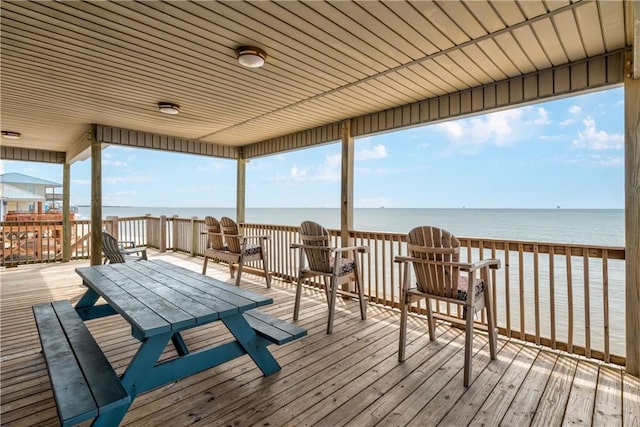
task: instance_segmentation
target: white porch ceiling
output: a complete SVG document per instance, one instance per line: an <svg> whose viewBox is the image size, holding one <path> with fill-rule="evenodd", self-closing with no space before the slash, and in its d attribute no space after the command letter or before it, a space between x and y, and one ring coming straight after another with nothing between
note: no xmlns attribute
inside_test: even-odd
<svg viewBox="0 0 640 427"><path fill-rule="evenodd" d="M203 143L242 146L371 113L533 73L625 48L633 44L632 3L624 1L503 0L499 1L217 1L142 2L24 1L3 0L1 4L1 128L22 133L20 140L2 140L4 146L67 152L87 131L91 123L185 138ZM259 46L269 54L262 69L245 69L238 65L234 50L241 45ZM157 102L168 101L180 104L182 112L174 117L158 113Z"/></svg>

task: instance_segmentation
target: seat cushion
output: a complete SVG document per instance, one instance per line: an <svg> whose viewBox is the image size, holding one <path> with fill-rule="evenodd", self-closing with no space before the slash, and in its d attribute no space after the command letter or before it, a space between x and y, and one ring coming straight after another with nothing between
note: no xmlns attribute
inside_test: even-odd
<svg viewBox="0 0 640 427"><path fill-rule="evenodd" d="M457 299L462 301L466 301L468 297L468 281L467 277L460 276L458 280L458 286ZM474 284L475 296L476 301L481 297L484 291L484 282L480 279L476 279Z"/></svg>
<svg viewBox="0 0 640 427"><path fill-rule="evenodd" d="M245 254L245 256L257 254L261 252L261 246L259 245L251 244L247 244L245 248L244 256Z"/></svg>
<svg viewBox="0 0 640 427"><path fill-rule="evenodd" d="M354 271L356 267L355 262L353 259L340 258L339 260L338 269L338 273L337 271L338 276L342 276L350 273ZM334 258L332 258L331 260L331 264L333 267L334 263Z"/></svg>

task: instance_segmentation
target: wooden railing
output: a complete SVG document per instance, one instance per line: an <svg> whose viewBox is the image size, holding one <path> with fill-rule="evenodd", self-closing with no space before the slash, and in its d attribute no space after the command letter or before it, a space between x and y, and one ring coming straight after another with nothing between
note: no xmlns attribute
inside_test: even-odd
<svg viewBox="0 0 640 427"><path fill-rule="evenodd" d="M613 363L624 365L625 361L624 270L625 248L613 247L460 237L461 243L465 250L460 254L463 262L489 258L501 259L502 269L493 272L493 293L496 321L501 334L572 353ZM354 244L368 246L370 253L361 255L362 274L366 292L372 302L395 308L399 306L399 297L403 271L394 260L395 256L406 255L405 235L397 233L353 231L350 234ZM298 241L297 227L244 224L247 234L267 234L271 235L269 267L275 275L285 280L295 280L298 264L297 253L289 249L290 243ZM435 311L441 317L460 317L456 305L440 304ZM339 245L339 230L330 230L335 246ZM425 314L426 306L422 305L418 311Z"/></svg>
<svg viewBox="0 0 640 427"><path fill-rule="evenodd" d="M495 257L501 260L502 268L492 274L496 322L502 335L621 365L625 364L624 268L625 248L585 245L474 238L461 237L461 243L465 249L461 255L463 262ZM168 250L199 256L203 256L206 240L204 222L195 218L189 219L145 216L130 218L109 218L102 225L116 235L119 240L127 240L163 251ZM366 292L371 302L397 308L403 271L394 260L395 256L406 255L405 234L353 230L350 234L354 244L369 246L369 253L361 255L362 274ZM33 262L48 262L60 259L60 247L43 238L39 244L35 236L59 236L62 222L47 223L2 223L4 243L3 264L8 265ZM243 224L244 232L249 235L269 234L269 268L277 278L292 282L297 278L298 252L290 249L290 244L299 241L298 227L260 224ZM90 254L89 221L72 221L72 259L88 258ZM461 316L454 305L439 304L434 312L441 317ZM334 245L339 246L339 230L330 230ZM424 314L424 303L415 310ZM31 252L23 250L30 246L34 248Z"/></svg>

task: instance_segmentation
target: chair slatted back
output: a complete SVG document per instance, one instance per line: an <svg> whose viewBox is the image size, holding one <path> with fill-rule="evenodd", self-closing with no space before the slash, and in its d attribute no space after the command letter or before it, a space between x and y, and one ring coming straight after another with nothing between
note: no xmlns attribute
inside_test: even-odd
<svg viewBox="0 0 640 427"><path fill-rule="evenodd" d="M120 250L117 239L110 234L105 231L102 231L102 248L104 255L109 261L109 263L124 263L125 261L124 256Z"/></svg>
<svg viewBox="0 0 640 427"><path fill-rule="evenodd" d="M221 227L219 221L215 218L211 216L205 216L205 225L208 235L208 239L207 248L218 250L224 250L224 242L223 237L221 233Z"/></svg>
<svg viewBox="0 0 640 427"><path fill-rule="evenodd" d="M411 257L435 261L431 263L413 263L418 290L431 295L449 298L457 299L459 268L438 264L444 262L459 262L460 241L448 231L436 227L420 226L411 230L407 236L408 253Z"/></svg>
<svg viewBox="0 0 640 427"><path fill-rule="evenodd" d="M228 217L222 217L220 221L220 225L225 237L225 242L228 248L228 251L237 254L241 253L241 242L238 236L238 227L235 221Z"/></svg>
<svg viewBox="0 0 640 427"><path fill-rule="evenodd" d="M307 248L304 249L307 260L310 270L326 273L330 273L334 270L331 262L330 241L330 237L328 231L319 224L311 221L303 221L300 227L300 237L303 245L316 246L320 248L318 250Z"/></svg>

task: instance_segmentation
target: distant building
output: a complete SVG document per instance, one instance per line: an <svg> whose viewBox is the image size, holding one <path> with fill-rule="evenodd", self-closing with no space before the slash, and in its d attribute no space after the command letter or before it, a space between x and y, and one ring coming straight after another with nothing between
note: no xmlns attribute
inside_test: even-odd
<svg viewBox="0 0 640 427"><path fill-rule="evenodd" d="M62 199L62 192L61 190L56 194L55 188L61 188L62 184L18 173L7 173L0 175L0 219L5 220L7 213L19 212L32 213L41 213L60 208L60 204Z"/></svg>

